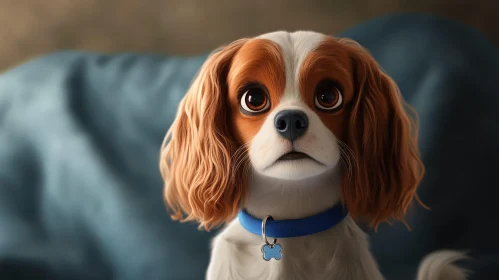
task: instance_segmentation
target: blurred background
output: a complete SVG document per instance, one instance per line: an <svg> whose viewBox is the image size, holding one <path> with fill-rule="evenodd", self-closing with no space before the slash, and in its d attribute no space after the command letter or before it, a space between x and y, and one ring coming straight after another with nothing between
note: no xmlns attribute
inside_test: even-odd
<svg viewBox="0 0 499 280"><path fill-rule="evenodd" d="M499 181L497 164L499 136L499 85L496 81L499 76L499 0L151 0L0 0L0 73L0 117L0 279L105 280L202 279L209 259L209 241L214 234L198 231L196 225L174 222L168 218L161 193L163 185L157 166L161 141L192 78L203 62L206 54L215 48L239 38L277 30L311 30L336 35L371 19L400 12L413 13L420 12L458 21L481 31L489 41L472 30L435 19L401 16L370 23L348 33L359 38L397 82L402 91L420 113L422 131L420 135L427 173L419 194L432 213L418 207L409 222L414 231L408 232L402 223L381 226L378 234L372 234L371 246L386 279L411 279L422 256L436 248L470 249L478 261L471 265L477 279L499 279L499 234L494 221L498 211ZM96 53L61 53L28 63L12 71L5 71L35 57L62 50L84 50ZM101 53L122 53L108 56Z"/></svg>
<svg viewBox="0 0 499 280"><path fill-rule="evenodd" d="M279 29L293 30L300 29L309 29L326 33L338 33L363 21L394 12L424 12L458 20L473 26L486 33L495 44L499 44L499 0L353 0L271 0L236 1L232 0L149 0L145 1L129 0L56 0L44 1L22 0L0 0L0 71L38 55L58 50L75 49L103 52L146 52L185 55L199 54L243 36L249 36Z"/></svg>

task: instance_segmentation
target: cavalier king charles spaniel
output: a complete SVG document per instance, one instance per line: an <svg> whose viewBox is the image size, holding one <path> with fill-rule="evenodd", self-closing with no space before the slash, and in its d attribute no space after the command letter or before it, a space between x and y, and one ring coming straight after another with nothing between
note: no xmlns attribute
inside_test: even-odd
<svg viewBox="0 0 499 280"><path fill-rule="evenodd" d="M367 236L356 222L362 222L375 229L379 223L396 220L402 221L412 201L420 202L415 192L425 172L418 151L416 114L404 100L393 80L383 72L370 54L356 42L307 31L289 32L279 31L252 38L240 39L213 52L202 67L180 105L174 122L167 133L162 147L160 167L165 184L164 197L176 220L197 222L206 230L222 225L226 225L214 240L210 263L206 275L208 280L243 279L384 279L369 248ZM429 254L420 265L416 279L466 279L466 271L453 263L466 256L459 252L444 250Z"/></svg>

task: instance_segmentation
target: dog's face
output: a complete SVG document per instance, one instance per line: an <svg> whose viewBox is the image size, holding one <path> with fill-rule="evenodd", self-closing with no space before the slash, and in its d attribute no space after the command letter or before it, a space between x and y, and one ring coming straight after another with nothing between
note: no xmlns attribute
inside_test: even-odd
<svg viewBox="0 0 499 280"><path fill-rule="evenodd" d="M165 198L175 213L175 219L182 219L182 212L188 215L186 219L199 221L202 226L209 227L228 221L235 216L248 191L247 176L249 170L271 177L287 180L300 180L320 175L337 167L343 172L342 199L353 216L368 216L374 225L390 218L401 219L413 197L424 170L418 155L416 129L413 120L405 110L405 104L392 80L382 72L368 52L350 40L342 40L312 32L274 32L254 38L238 40L212 54L206 62L180 105L175 122L167 133L162 152L161 170L165 181Z"/></svg>
<svg viewBox="0 0 499 280"><path fill-rule="evenodd" d="M250 163L255 171L267 176L290 180L316 176L328 170L336 167L340 159L340 145L345 139L350 104L353 100L352 63L347 53L335 39L318 33L299 32L290 34L285 32L277 32L260 36L245 43L234 57L227 78L228 92L233 130L238 141L247 145Z"/></svg>

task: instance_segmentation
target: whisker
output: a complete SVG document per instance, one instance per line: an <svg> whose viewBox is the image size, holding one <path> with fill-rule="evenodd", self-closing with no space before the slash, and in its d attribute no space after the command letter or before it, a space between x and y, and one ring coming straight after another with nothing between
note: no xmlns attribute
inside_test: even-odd
<svg viewBox="0 0 499 280"><path fill-rule="evenodd" d="M340 162L345 169L346 169L349 180L352 176L352 168L351 163L349 159L349 157L340 145L340 151L342 155L341 157L340 155Z"/></svg>
<svg viewBox="0 0 499 280"><path fill-rule="evenodd" d="M248 143L243 143L234 153L231 158L231 160L235 160L235 158L237 158L242 153L246 152L246 148L247 148L250 142L246 142Z"/></svg>
<svg viewBox="0 0 499 280"><path fill-rule="evenodd" d="M247 155L246 157L245 155L244 157L237 161L234 169L236 169L233 171L237 172L241 166L242 165L246 163L247 163L248 159Z"/></svg>
<svg viewBox="0 0 499 280"><path fill-rule="evenodd" d="M242 166L247 166L248 164L247 165L249 158L247 152L247 147L249 146L250 142L246 142L248 143L243 143L234 153L231 158L231 159L234 164L233 176L235 176L238 172L241 167ZM243 170L244 173L247 170Z"/></svg>
<svg viewBox="0 0 499 280"><path fill-rule="evenodd" d="M355 153L353 151L347 144L340 140L338 140L338 144L339 143L341 147L343 147L346 153L348 153L349 158L353 160L356 166L357 164L358 166L358 162Z"/></svg>
<svg viewBox="0 0 499 280"><path fill-rule="evenodd" d="M348 166L347 166L349 178L353 177L353 164L358 165L357 159L354 152L353 151L347 144L340 140L338 140L340 150L343 156L344 160Z"/></svg>

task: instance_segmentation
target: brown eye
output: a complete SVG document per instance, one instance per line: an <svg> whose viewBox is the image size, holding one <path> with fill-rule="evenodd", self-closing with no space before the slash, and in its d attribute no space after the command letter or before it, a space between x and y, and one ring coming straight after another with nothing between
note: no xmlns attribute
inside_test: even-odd
<svg viewBox="0 0 499 280"><path fill-rule="evenodd" d="M268 96L266 92L263 88L259 87L251 87L246 90L241 97L240 101L240 105L243 110L248 113L260 113L266 110L270 107L270 104Z"/></svg>
<svg viewBox="0 0 499 280"><path fill-rule="evenodd" d="M343 98L340 90L335 85L330 83L326 83L318 86L316 90L315 99L315 106L322 110L332 111L339 108L342 104Z"/></svg>

